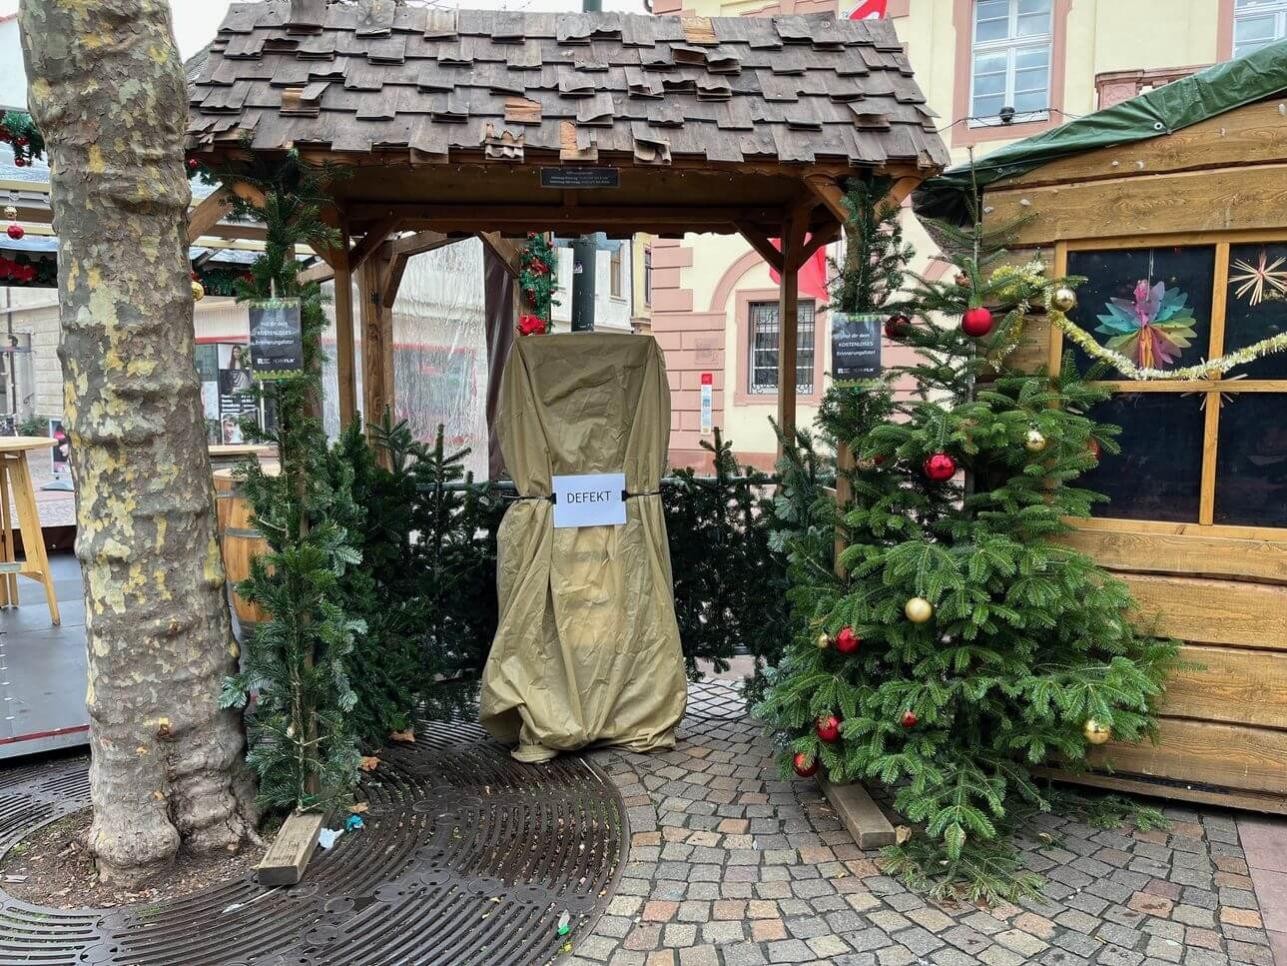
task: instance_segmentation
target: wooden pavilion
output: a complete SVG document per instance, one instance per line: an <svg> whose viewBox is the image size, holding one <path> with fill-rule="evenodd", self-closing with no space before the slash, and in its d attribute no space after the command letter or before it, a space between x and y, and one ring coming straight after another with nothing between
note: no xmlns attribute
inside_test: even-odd
<svg viewBox="0 0 1287 966"><path fill-rule="evenodd" d="M427 8L386 0L271 0L233 5L206 57L191 77L190 151L214 166L235 169L237 162L297 150L305 160L346 165L353 175L335 184L330 218L345 240L310 277L335 276L340 410L345 425L357 414L351 281L358 285L365 414L381 413L393 403L392 307L407 258L461 238L479 235L517 275L518 239L530 232L682 235L687 232L740 233L781 274L779 419L788 432L795 423L797 269L814 251L838 238L844 218L843 181L854 176L888 175L899 200L949 159L892 25L805 15L764 18L687 18L607 13L535 13ZM192 214L192 231L200 235L225 215L232 186L208 198ZM489 360L496 376L513 327L489 327Z"/></svg>

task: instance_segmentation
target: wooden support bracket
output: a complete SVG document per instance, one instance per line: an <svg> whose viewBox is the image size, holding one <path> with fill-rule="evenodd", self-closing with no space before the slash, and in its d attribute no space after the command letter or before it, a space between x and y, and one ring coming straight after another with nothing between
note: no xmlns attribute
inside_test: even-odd
<svg viewBox="0 0 1287 966"><path fill-rule="evenodd" d="M780 272L783 267L783 257L780 249L774 245L767 235L756 226L747 222L739 221L735 225L741 235L752 247L771 267Z"/></svg>
<svg viewBox="0 0 1287 966"><path fill-rule="evenodd" d="M356 272L368 258L378 251L392 233L397 231L403 219L396 215L381 219L370 226L363 238L356 244L348 254L350 271Z"/></svg>
<svg viewBox="0 0 1287 966"><path fill-rule="evenodd" d="M288 886L297 884L302 878L306 867L317 847L320 831L324 824L325 816L319 813L308 813L294 812L286 819L270 847L257 867L257 878L260 885L266 887Z"/></svg>
<svg viewBox="0 0 1287 966"><path fill-rule="evenodd" d="M804 177L805 184L816 198L828 209L839 224L843 224L849 219L849 212L845 203L845 193L835 179L825 175L814 174Z"/></svg>
<svg viewBox="0 0 1287 966"><path fill-rule="evenodd" d="M504 264L508 272L517 279L520 273L519 264L521 252L520 246L515 242L502 236L500 232L480 232L476 235L491 249Z"/></svg>
<svg viewBox="0 0 1287 966"><path fill-rule="evenodd" d="M220 187L204 199L189 212L188 241L189 245L194 244L201 236L205 235L229 213L232 207L232 195L227 188Z"/></svg>
<svg viewBox="0 0 1287 966"><path fill-rule="evenodd" d="M320 260L319 262L300 272L297 279L301 285L328 281L334 278L336 274L335 267L324 260Z"/></svg>

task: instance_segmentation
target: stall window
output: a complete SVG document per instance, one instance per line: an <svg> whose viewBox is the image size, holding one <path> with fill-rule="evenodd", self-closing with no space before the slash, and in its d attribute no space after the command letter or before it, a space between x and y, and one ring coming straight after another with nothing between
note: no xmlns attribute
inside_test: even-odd
<svg viewBox="0 0 1287 966"><path fill-rule="evenodd" d="M643 302L645 306L651 306L652 282L652 269L651 246L646 246L643 251Z"/></svg>
<svg viewBox="0 0 1287 966"><path fill-rule="evenodd" d="M750 302L749 315L751 327L749 370L749 392L753 394L771 394L777 392L779 332L778 302ZM809 395L813 392L815 352L815 303L809 299L798 302L797 331L797 394Z"/></svg>
<svg viewBox="0 0 1287 966"><path fill-rule="evenodd" d="M1084 478L1085 486L1110 497L1094 511L1097 516L1119 519L1277 528L1287 527L1287 354L1279 353L1242 365L1220 378L1132 382L1113 371L1096 373L1113 395L1093 414L1097 420L1121 427L1121 454L1104 453L1099 467ZM1141 365L1159 369L1183 368L1243 348L1287 331L1287 241L1264 241L1117 250L1072 249L1067 255L1067 273L1086 277L1071 318L1100 341ZM1080 350L1065 344L1061 352L1074 354L1084 372L1091 362Z"/></svg>
<svg viewBox="0 0 1287 966"><path fill-rule="evenodd" d="M1233 57L1240 57L1287 37L1287 0L1236 0L1234 14Z"/></svg>
<svg viewBox="0 0 1287 966"><path fill-rule="evenodd" d="M974 7L971 77L971 123L988 123L1006 108L1014 110L1014 121L1042 120L1047 117L1050 105L1050 76L1053 45L1052 0L978 0Z"/></svg>

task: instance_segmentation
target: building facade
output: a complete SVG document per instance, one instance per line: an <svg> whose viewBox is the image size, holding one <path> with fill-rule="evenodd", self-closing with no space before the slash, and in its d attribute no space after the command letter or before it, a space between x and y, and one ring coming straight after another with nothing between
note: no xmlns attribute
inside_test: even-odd
<svg viewBox="0 0 1287 966"><path fill-rule="evenodd" d="M1287 0L883 0L869 0L859 6L891 18L932 107L940 116L944 139L958 162L1036 133L1287 36ZM777 318L776 288L765 262L738 236L689 235L681 240L654 240L651 252L651 329L665 351L673 389L671 458L675 465L709 465L702 446L700 385L705 377L713 386L714 419L743 461L769 469L777 444L768 418L776 414ZM798 354L799 425L810 425L826 382L829 352L825 283L802 275ZM765 16L827 12L849 15L831 0L655 0L654 12L710 16ZM908 211L904 232L919 254L916 270L933 277L946 267L929 259L935 247ZM886 360L896 361L901 347L885 345Z"/></svg>

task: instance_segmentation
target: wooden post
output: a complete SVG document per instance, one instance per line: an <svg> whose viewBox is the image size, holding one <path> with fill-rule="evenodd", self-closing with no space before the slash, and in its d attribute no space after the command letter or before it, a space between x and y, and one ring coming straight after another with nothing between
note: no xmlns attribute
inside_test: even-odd
<svg viewBox="0 0 1287 966"><path fill-rule="evenodd" d="M798 277L809 208L797 207L790 214L783 228L782 241L782 257L783 269L781 273L779 312L778 379L778 416L779 428L787 440L794 438L796 423L797 358L798 326Z"/></svg>
<svg viewBox="0 0 1287 966"><path fill-rule="evenodd" d="M349 245L347 232L341 229L341 250L333 255L335 288L336 354L340 426L342 430L348 428L355 420L357 415L353 304L352 299L352 276L348 255Z"/></svg>
<svg viewBox="0 0 1287 966"><path fill-rule="evenodd" d="M358 272L362 342L363 388L363 415L368 427L381 420L386 409L393 410L392 335L392 312L383 306L382 291L383 259L372 257L364 262Z"/></svg>

